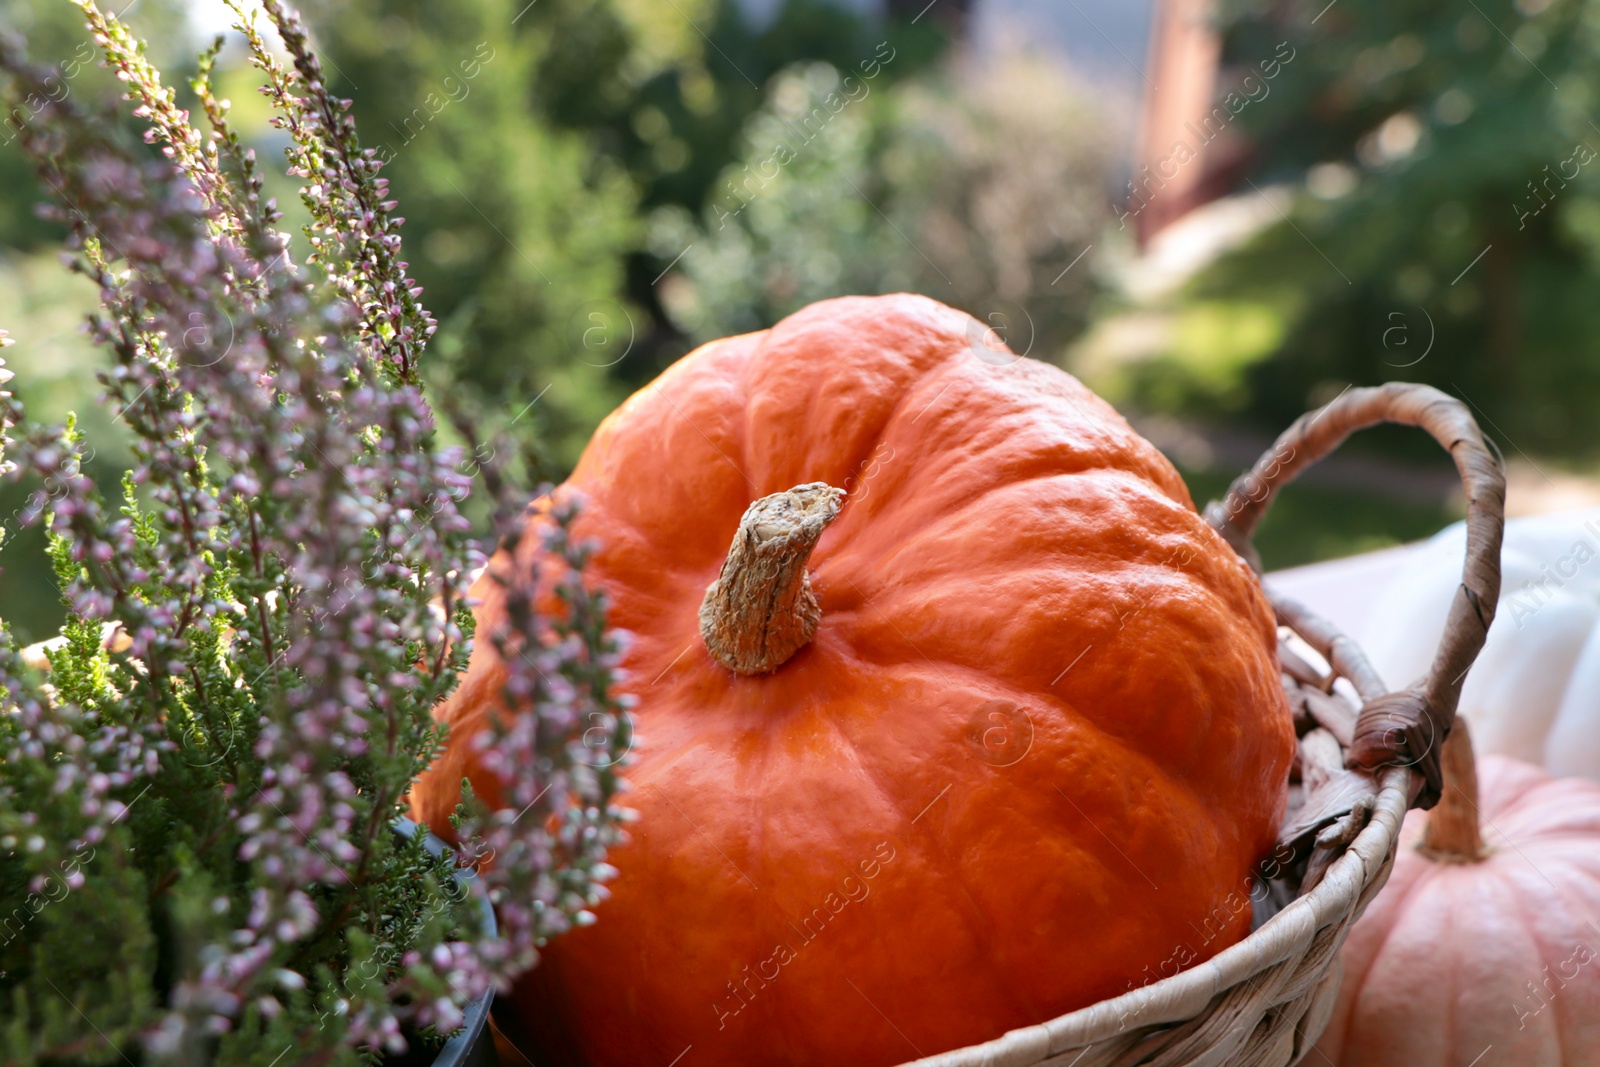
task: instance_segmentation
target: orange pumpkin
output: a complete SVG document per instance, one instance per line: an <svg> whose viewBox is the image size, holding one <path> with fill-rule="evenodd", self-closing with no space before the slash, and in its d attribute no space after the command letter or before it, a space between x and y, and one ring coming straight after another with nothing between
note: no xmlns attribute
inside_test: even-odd
<svg viewBox="0 0 1600 1067"><path fill-rule="evenodd" d="M1583 778L1555 778L1531 764L1500 755L1482 756L1475 769L1463 719L1458 721L1445 750L1446 790L1432 812L1408 812L1389 881L1356 925L1342 951L1343 980L1333 1017L1307 1062L1352 1067L1594 1067L1600 1059L1600 786Z"/></svg>
<svg viewBox="0 0 1600 1067"><path fill-rule="evenodd" d="M626 660L639 740L628 775L639 820L610 859L620 871L594 925L555 939L513 997L531 1051L542 1065L889 1064L973 1042L1097 1001L1207 957L1248 933L1247 875L1271 844L1284 809L1294 733L1279 678L1274 621L1253 575L1197 513L1176 470L1105 403L1060 369L1010 355L971 317L920 296L822 301L761 332L709 343L681 360L602 423L565 488L588 498L576 531L603 544L587 573L610 593L612 622L635 635ZM448 750L415 791L419 816L444 835L462 775L492 799L493 783L475 770L470 739L496 710L502 669L483 640L459 690L437 713L451 727ZM480 620L501 617L497 587L481 580ZM530 567L500 556L490 567Z"/></svg>

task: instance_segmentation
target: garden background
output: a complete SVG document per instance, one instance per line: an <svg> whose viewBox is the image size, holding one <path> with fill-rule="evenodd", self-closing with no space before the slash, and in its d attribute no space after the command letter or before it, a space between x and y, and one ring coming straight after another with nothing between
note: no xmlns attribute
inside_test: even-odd
<svg viewBox="0 0 1600 1067"><path fill-rule="evenodd" d="M1181 467L1199 504L1218 494L1290 418L1351 386L1420 379L1466 400L1509 460L1513 514L1599 501L1600 167L1589 165L1600 149L1600 6L1569 0L1225 2L1204 14L1215 57L1204 90L1220 110L1201 159L1159 140L1159 114L1182 74L1160 32L1197 5L1039 0L467 0L451 4L346 0L304 4L336 93L352 98L362 137L380 152L405 221L405 253L439 324L424 375L490 439L508 430L558 479L604 415L699 341L764 327L814 299L850 292L920 291L972 312L1017 352L1065 366L1114 402ZM0 322L18 343L6 353L32 417L51 422L75 410L99 447L90 472L110 488L130 462L93 373L105 360L79 328L97 292L57 263L62 232L33 213L45 193L0 127ZM1281 567L1421 538L1460 514L1452 467L1421 435L1377 430L1287 492L1258 538L1267 566ZM67 0L0 0L0 22L26 32L35 58L61 66L63 91L92 101L116 90ZM23 642L54 634L62 614L37 529L17 530L25 487L0 490L8 559L0 581L6 620ZM231 19L222 5L135 0L123 14L166 71L194 71L195 56ZM217 77L295 232L302 206L277 162L285 145L231 35Z"/></svg>

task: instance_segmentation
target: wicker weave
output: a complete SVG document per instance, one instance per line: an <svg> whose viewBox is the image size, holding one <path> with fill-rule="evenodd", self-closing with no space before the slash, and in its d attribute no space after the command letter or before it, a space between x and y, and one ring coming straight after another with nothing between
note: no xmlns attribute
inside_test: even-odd
<svg viewBox="0 0 1600 1067"><path fill-rule="evenodd" d="M1409 689L1389 693L1354 643L1302 606L1267 591L1281 626L1280 661L1300 740L1280 844L1291 856L1271 880L1258 880L1255 932L1202 964L1115 998L988 1042L918 1060L915 1067L1133 1067L1286 1067L1301 1060L1328 1022L1340 984L1339 950L1353 923L1384 884L1391 869L1399 830L1408 806L1431 807L1440 791L1439 749L1450 728L1465 674L1481 648L1498 601L1504 486L1502 469L1463 404L1429 387L1397 383L1352 391L1297 421L1206 517L1258 572L1251 536L1278 488L1337 447L1352 431L1384 421L1426 428L1454 457L1466 493L1468 540L1463 579L1429 676Z"/></svg>

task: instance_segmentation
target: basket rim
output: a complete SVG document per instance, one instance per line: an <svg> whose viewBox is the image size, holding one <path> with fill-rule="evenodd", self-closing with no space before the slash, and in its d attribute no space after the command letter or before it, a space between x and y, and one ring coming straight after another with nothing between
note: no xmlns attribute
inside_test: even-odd
<svg viewBox="0 0 1600 1067"><path fill-rule="evenodd" d="M1345 919L1359 904L1363 895L1386 878L1410 799L1412 770L1405 767L1388 767L1381 772L1369 821L1310 892L1293 900L1250 935L1199 964L1139 988L1037 1024L1015 1029L989 1041L906 1062L902 1067L1019 1067L1131 1031L1128 1016L1137 1016L1140 1029L1181 1022L1195 1017L1221 993L1254 977L1270 967L1305 951L1320 930Z"/></svg>

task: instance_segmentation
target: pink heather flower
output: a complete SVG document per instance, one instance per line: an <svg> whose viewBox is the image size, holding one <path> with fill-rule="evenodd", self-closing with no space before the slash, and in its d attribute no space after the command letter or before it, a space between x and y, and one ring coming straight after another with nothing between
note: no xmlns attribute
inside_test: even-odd
<svg viewBox="0 0 1600 1067"><path fill-rule="evenodd" d="M43 825L69 829L25 838L41 865L87 846L124 847L134 826L153 834L202 796L208 825L188 827L192 842L224 838L241 880L218 887L207 918L186 931L171 996L143 1043L151 1057L171 1057L239 1024L245 1004L269 1019L322 979L299 959L302 946L340 940L396 854L391 822L436 737L429 710L450 688L471 644L451 614L466 603L468 579L484 561L460 507L481 476L511 544L536 535L562 568L554 587L569 607L563 620L538 614L539 575L507 580L508 621L488 635L512 666L506 696L525 713L485 743L510 811L466 810L460 855L495 859L465 890L468 908L499 902L500 937L487 939L469 921L428 925L379 961L382 981L318 988L347 1044L404 1049L403 1026L459 1026L466 1000L507 984L536 960L539 943L591 918L613 870L603 859L622 831L620 764L632 735L614 669L624 643L604 627L604 599L581 582L589 547L568 537L579 501L561 498L538 529L511 518L522 509L490 461L443 444L416 369L435 327L401 256L401 223L373 150L360 147L346 101L331 97L299 17L278 0L263 5L282 48L268 43L251 19L239 24L288 142L288 172L302 177L311 256L296 264L252 152L241 146L210 86L211 53L194 84L204 131L196 127L124 26L82 0L91 31L162 158L129 155L101 119L43 89L51 73L29 64L16 41L0 32L0 73L13 90L48 101L16 139L63 202L55 215L73 234L72 266L100 288L89 333L112 354L105 399L135 435L132 501L108 504L82 470L87 452L74 429L27 429L12 394L0 390L0 476L37 475L45 484L19 518L48 525L69 610L69 644L47 685L0 632L0 701L10 731L0 773L9 835L41 823L34 807L63 798ZM115 621L126 647L100 648L100 620ZM451 883L419 859L407 877ZM49 787L27 793L24 778L32 772ZM232 338L220 359L207 338ZM583 739L602 722L600 751ZM73 892L97 891L79 872Z"/></svg>

